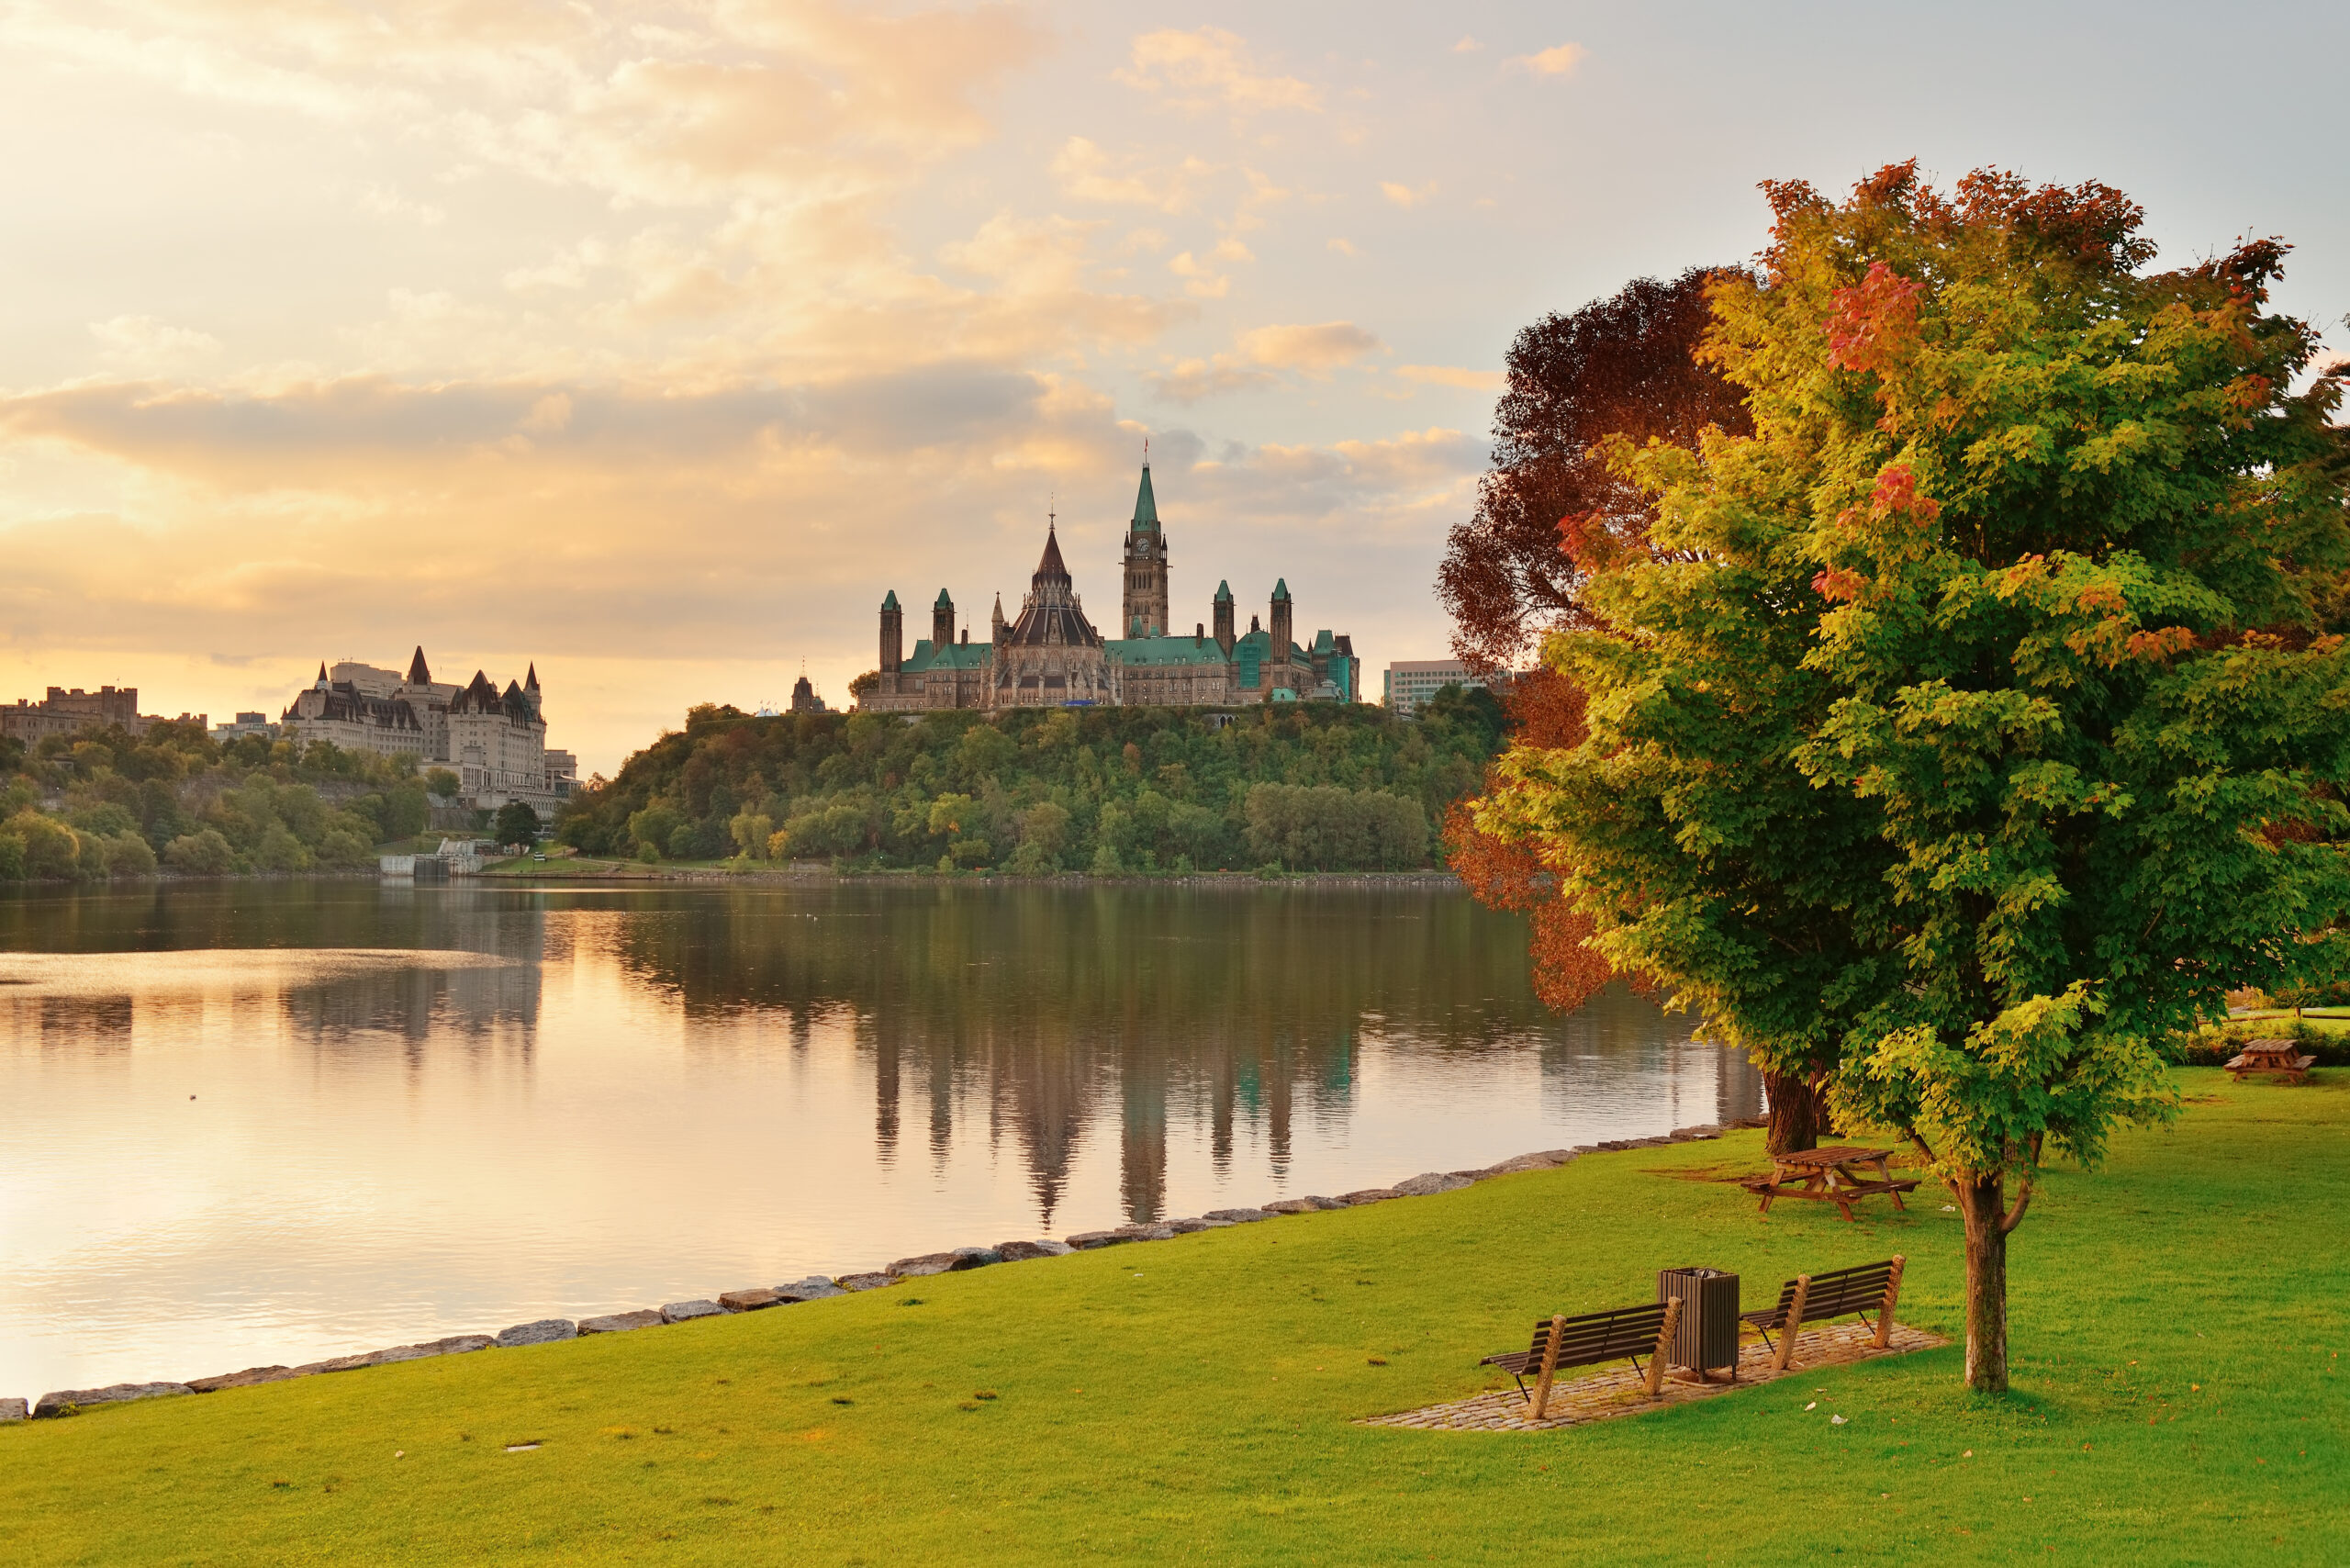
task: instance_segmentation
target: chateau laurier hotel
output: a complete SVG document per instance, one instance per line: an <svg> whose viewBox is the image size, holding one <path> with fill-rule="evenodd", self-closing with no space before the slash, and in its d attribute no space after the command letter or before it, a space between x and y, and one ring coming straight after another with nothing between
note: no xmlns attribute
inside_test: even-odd
<svg viewBox="0 0 2350 1568"><path fill-rule="evenodd" d="M1124 543L1123 636L1105 640L1085 614L1050 525L1044 552L1016 620L1007 622L999 596L989 642L974 644L967 629L957 638L955 605L943 588L934 607L932 634L904 653L902 610L893 590L880 605L879 670L857 699L862 710L893 711L1048 706L1223 705L1306 700L1360 701L1360 666L1348 636L1320 630L1309 647L1292 642L1292 603L1284 579L1271 589L1267 628L1252 614L1247 633L1237 632L1235 601L1228 584L1220 584L1213 602L1213 624L1199 622L1191 635L1171 635L1169 545L1158 516L1148 462L1144 463L1135 514Z"/></svg>

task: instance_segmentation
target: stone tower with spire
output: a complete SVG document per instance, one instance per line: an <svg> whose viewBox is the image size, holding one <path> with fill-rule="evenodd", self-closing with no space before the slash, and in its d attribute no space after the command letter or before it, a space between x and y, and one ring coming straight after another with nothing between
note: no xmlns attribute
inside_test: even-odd
<svg viewBox="0 0 2350 1568"><path fill-rule="evenodd" d="M1167 542L1157 513L1150 469L1147 456L1141 473L1135 512L1123 546L1124 592L1120 635L1130 638L1168 636L1170 609Z"/></svg>

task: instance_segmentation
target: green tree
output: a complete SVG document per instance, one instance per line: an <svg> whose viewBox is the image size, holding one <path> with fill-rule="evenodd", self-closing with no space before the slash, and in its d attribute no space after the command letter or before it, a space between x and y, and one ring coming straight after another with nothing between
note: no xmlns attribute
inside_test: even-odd
<svg viewBox="0 0 2350 1568"><path fill-rule="evenodd" d="M536 811L524 801L512 801L500 807L497 814L495 831L498 842L503 845L531 846L540 834L540 823Z"/></svg>
<svg viewBox="0 0 2350 1568"><path fill-rule="evenodd" d="M205 827L193 834L175 838L166 847L162 860L173 870L193 876L221 876L230 874L236 868L235 851L227 839L215 828Z"/></svg>
<svg viewBox="0 0 2350 1568"><path fill-rule="evenodd" d="M1589 738L1572 749L1514 748L1480 823L1539 843L1610 963L1653 976L1770 1067L1826 1055L1840 1123L1897 1132L1948 1186L1965 1219L1968 1383L1995 1393L2008 1386L2007 1249L2045 1163L2064 1154L2093 1166L2115 1124L2167 1115L2171 1099L2153 1042L2222 1007L2230 987L2282 985L2340 960L2332 928L2350 906L2350 818L2338 799L2350 766L2350 664L2338 633L2346 535L2333 382L2291 391L2317 346L2307 327L2264 308L2283 247L2264 241L2194 268L2149 274L2138 208L2107 186L2032 189L2010 175L1978 172L1943 196L1901 165L1832 205L1799 184L1769 186L1778 222L1762 277L1718 282L1710 353L1750 400L1754 434L1617 454L1660 502L1652 550L1628 552L1587 585L1607 632L1556 635L1547 657L1588 694Z"/></svg>
<svg viewBox="0 0 2350 1568"><path fill-rule="evenodd" d="M453 799L462 784L459 776L450 769L435 767L426 770L422 780L430 795L445 799Z"/></svg>

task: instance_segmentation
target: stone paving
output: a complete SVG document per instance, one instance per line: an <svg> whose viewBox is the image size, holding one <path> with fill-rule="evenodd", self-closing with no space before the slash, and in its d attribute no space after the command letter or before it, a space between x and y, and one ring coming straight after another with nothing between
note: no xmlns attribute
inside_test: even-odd
<svg viewBox="0 0 2350 1568"><path fill-rule="evenodd" d="M1782 1374L1772 1371L1772 1354L1757 1338L1741 1345L1737 1383L1695 1383L1668 1376L1657 1399L1648 1397L1643 1375L1633 1372L1628 1362L1573 1381L1555 1383L1545 1420L1528 1419L1529 1402L1513 1386L1465 1399L1393 1415L1367 1418L1358 1424L1428 1430L1534 1431L1576 1426L1726 1394L1783 1377L1805 1375L1830 1366L1939 1348L1949 1340L1895 1322L1887 1349L1875 1348L1872 1326L1845 1321L1824 1328L1805 1327L1796 1350L1796 1364Z"/></svg>

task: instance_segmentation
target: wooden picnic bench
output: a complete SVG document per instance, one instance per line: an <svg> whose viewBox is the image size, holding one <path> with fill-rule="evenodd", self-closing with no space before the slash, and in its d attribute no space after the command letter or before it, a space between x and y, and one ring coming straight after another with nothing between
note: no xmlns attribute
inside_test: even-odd
<svg viewBox="0 0 2350 1568"><path fill-rule="evenodd" d="M1801 1198L1834 1202L1848 1223L1854 1220L1852 1204L1856 1198L1880 1193L1891 1194L1897 1209L1906 1208L1901 1196L1919 1185L1917 1178L1892 1178L1887 1164L1895 1150L1841 1146L1773 1156L1774 1170L1769 1177L1750 1178L1739 1183L1762 1198L1761 1212L1767 1213L1774 1198Z"/></svg>
<svg viewBox="0 0 2350 1568"><path fill-rule="evenodd" d="M2315 1062L2314 1055L2300 1054L2294 1041L2281 1037L2246 1041L2241 1052L2223 1065L2237 1082L2255 1074L2275 1074L2286 1083L2300 1083Z"/></svg>
<svg viewBox="0 0 2350 1568"><path fill-rule="evenodd" d="M1754 1327L1774 1351L1774 1372L1788 1370L1797 1336L1807 1324L1825 1323L1849 1312L1864 1317L1874 1313L1874 1346L1887 1347L1907 1258L1897 1254L1887 1260L1816 1274L1798 1275L1784 1284L1777 1302L1772 1308L1741 1314L1740 1320ZM1773 1348L1769 1331L1775 1328L1781 1337Z"/></svg>
<svg viewBox="0 0 2350 1568"><path fill-rule="evenodd" d="M1651 1359L1644 1374L1646 1393L1651 1397L1659 1396L1665 1362L1678 1322L1682 1302L1676 1299L1571 1317L1556 1316L1537 1324L1528 1350L1484 1357L1478 1364L1497 1366L1509 1372L1524 1394L1526 1375L1534 1375L1537 1384L1528 1397L1533 1420L1544 1419L1556 1372L1562 1369L1630 1358L1638 1372L1642 1353Z"/></svg>

